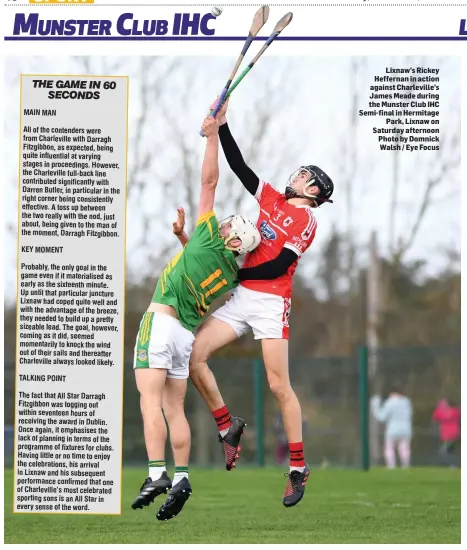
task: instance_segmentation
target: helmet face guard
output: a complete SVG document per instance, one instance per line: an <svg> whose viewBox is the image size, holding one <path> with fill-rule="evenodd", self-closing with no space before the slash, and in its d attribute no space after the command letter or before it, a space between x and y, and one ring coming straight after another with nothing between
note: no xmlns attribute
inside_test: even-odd
<svg viewBox="0 0 467 550"><path fill-rule="evenodd" d="M285 195L287 199L294 198L305 198L314 201L315 205L318 207L326 202L333 202L330 198L334 190L334 186L332 181L322 170L315 166L310 165L308 166L302 166L293 172L289 178L286 186ZM306 174L307 178L305 187L301 195L293 189L292 184L297 177L302 174ZM316 186L319 190L319 194L314 194L307 192L307 188L311 186Z"/></svg>
<svg viewBox="0 0 467 550"><path fill-rule="evenodd" d="M228 224L231 225L228 235L224 239L225 247L229 250L236 252L241 255L245 254L254 250L261 243L261 236L255 225L250 221L239 215L231 215L220 222L219 229ZM231 243L234 239L238 239L241 241L241 245L234 247Z"/></svg>

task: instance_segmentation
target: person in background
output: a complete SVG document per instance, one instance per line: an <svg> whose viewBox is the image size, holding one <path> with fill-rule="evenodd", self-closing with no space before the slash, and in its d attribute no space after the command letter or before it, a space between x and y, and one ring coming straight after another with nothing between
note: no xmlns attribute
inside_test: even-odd
<svg viewBox="0 0 467 550"><path fill-rule="evenodd" d="M392 389L386 401L382 405L380 396L373 396L371 404L372 412L376 419L386 425L385 430L385 442L384 455L387 468L392 469L396 467L396 448L402 468L409 468L411 459L411 445L413 408L410 399L404 393L400 387L395 385Z"/></svg>
<svg viewBox="0 0 467 550"><path fill-rule="evenodd" d="M457 467L457 462L454 453L456 443L460 436L460 423L461 417L460 408L445 398L439 402L432 416L433 421L439 424L439 437L441 444L440 453L445 463L450 467Z"/></svg>

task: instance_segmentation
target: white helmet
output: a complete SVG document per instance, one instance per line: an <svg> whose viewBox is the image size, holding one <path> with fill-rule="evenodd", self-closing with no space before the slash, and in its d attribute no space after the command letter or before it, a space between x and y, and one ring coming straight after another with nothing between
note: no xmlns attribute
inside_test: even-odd
<svg viewBox="0 0 467 550"><path fill-rule="evenodd" d="M250 221L239 215L231 215L220 222L219 226L220 228L229 223L232 225L228 235L224 239L225 245L227 249L234 251L241 255L245 254L252 251L260 244L261 236L255 225ZM234 247L228 244L234 239L241 239L241 245L237 247Z"/></svg>

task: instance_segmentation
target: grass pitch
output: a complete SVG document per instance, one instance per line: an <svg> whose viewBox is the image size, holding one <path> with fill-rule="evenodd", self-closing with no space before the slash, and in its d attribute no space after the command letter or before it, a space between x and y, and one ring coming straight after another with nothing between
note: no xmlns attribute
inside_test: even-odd
<svg viewBox="0 0 467 550"><path fill-rule="evenodd" d="M375 469L367 473L348 470L314 470L310 476L304 500L294 508L285 509L280 501L286 480L279 469L249 469L240 467L232 472L217 470L193 470L190 474L193 494L180 515L168 522L158 522L154 516L164 497L158 497L153 505L142 510L133 511L130 506L147 474L145 469L125 469L124 475L122 516L86 516L34 514L12 514L12 470L5 470L5 505L4 542L8 544L78 544L216 543L283 543L292 544L341 543L455 543L460 544L460 470L425 468L391 471Z"/></svg>

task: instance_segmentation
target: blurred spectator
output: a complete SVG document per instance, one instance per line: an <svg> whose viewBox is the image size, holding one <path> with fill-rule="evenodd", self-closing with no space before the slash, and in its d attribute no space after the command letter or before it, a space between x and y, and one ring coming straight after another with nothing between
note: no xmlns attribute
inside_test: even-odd
<svg viewBox="0 0 467 550"><path fill-rule="evenodd" d="M391 469L396 468L396 448L402 468L406 468L410 467L411 453L412 421L413 410L412 404L409 398L405 396L403 390L398 386L394 386L391 391L386 401L381 405L381 396L374 396L371 401L371 410L376 419L386 425L385 430L385 443L384 454L387 467Z"/></svg>
<svg viewBox="0 0 467 550"><path fill-rule="evenodd" d="M451 467L457 467L457 462L454 453L456 443L460 436L460 423L461 417L460 408L445 398L439 402L433 413L433 421L439 424L439 437L441 445L440 452L444 462Z"/></svg>

